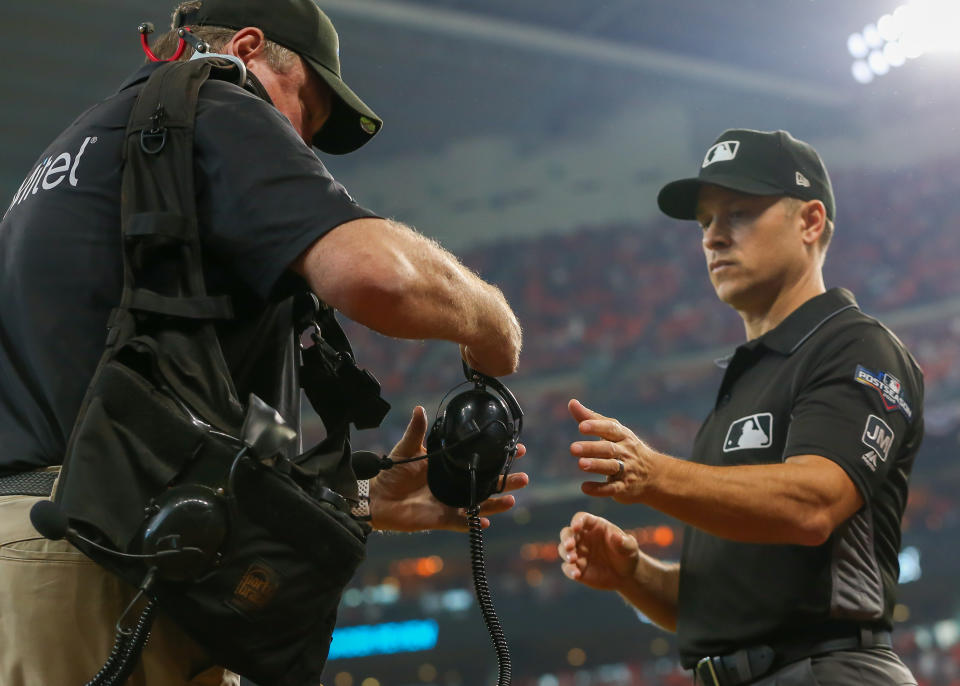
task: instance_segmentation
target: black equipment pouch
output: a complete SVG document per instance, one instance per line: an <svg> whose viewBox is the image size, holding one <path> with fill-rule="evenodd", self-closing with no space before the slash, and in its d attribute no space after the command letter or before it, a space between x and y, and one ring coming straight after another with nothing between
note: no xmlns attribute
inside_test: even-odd
<svg viewBox="0 0 960 686"><path fill-rule="evenodd" d="M222 59L166 63L151 73L131 113L125 141L122 189L123 289L121 302L111 315L106 348L84 398L67 449L55 499L78 532L111 549L130 554L153 555L152 559L124 559L81 544L83 553L136 587L151 567L159 567L158 582L147 593L220 664L264 686L304 686L320 682L342 590L364 557L367 525L353 519L341 494L356 493L356 480L349 466L348 416L326 421L328 437L321 445L292 460L277 454L257 454L242 438L254 397L246 404L240 401L221 349L214 322L233 318L230 298L208 295L204 282L195 206L193 155L194 120L199 89L208 78L234 80L236 67ZM224 514L222 523L204 521L172 534L159 535L180 493L204 493L199 501ZM337 405L314 384L311 393L328 405ZM291 301L276 304L290 313L292 336L295 323ZM323 359L327 367L338 365L336 350Z"/></svg>

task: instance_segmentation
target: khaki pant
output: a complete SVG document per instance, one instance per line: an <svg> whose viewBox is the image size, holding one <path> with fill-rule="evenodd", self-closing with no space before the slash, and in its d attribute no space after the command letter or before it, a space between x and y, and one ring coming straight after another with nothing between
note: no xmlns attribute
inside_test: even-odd
<svg viewBox="0 0 960 686"><path fill-rule="evenodd" d="M116 622L135 593L129 586L91 561L66 541L50 541L40 536L29 522L29 509L42 498L27 496L0 496L0 683L4 686L83 686L98 672L107 658L114 643ZM165 617L158 615L140 661L127 682L127 686L239 686L239 677L213 665L202 649Z"/></svg>

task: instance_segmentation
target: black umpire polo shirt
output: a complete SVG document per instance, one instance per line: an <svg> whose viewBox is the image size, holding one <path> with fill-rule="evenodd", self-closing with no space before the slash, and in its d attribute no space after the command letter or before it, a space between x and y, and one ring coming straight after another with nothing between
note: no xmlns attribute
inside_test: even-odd
<svg viewBox="0 0 960 686"><path fill-rule="evenodd" d="M689 668L702 656L726 654L751 645L832 638L857 624L889 629L899 568L900 522L907 499L908 477L923 434L923 379L916 361L891 331L859 310L851 292L836 288L806 302L773 330L740 346L729 360L714 408L696 436L692 461L719 466L779 463L792 456L811 454L828 458L843 468L863 497L865 507L837 528L828 541L820 546L749 544L722 539L691 527L685 530L681 563L677 630L682 662Z"/></svg>

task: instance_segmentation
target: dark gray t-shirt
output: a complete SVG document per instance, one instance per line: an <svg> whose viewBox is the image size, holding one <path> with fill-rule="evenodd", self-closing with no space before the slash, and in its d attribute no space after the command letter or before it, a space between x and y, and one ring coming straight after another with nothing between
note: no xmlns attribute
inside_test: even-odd
<svg viewBox="0 0 960 686"><path fill-rule="evenodd" d="M158 65L146 65L123 84L119 92L85 112L45 149L14 195L0 223L0 474L59 464L86 386L102 353L110 310L118 303L122 284L120 242L120 201L122 141L128 116L142 83ZM267 302L289 295L302 282L286 268L316 240L344 222L376 215L356 204L279 111L262 99L234 85L210 80L201 88L196 120L195 163L198 217L202 236L208 292L232 295L239 320L221 328L221 339L241 398L250 390L276 402L281 379L243 378L245 371L261 367L252 361L271 354L277 337L263 336L258 321Z"/></svg>

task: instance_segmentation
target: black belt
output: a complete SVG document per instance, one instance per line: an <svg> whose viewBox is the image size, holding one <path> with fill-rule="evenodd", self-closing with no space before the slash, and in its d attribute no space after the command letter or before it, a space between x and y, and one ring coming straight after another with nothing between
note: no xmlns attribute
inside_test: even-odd
<svg viewBox="0 0 960 686"><path fill-rule="evenodd" d="M794 643L778 646L760 645L739 650L726 655L704 657L697 662L694 672L698 682L710 686L744 686L786 665L799 660L836 651L881 647L892 648L891 634L887 631L875 631L865 628L859 630L859 635L836 638L817 642Z"/></svg>
<svg viewBox="0 0 960 686"><path fill-rule="evenodd" d="M31 471L18 473L0 477L0 496L20 495L31 496L50 496L56 479L58 475L58 471Z"/></svg>

